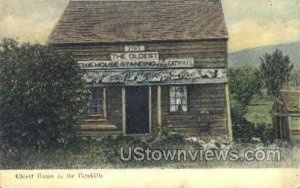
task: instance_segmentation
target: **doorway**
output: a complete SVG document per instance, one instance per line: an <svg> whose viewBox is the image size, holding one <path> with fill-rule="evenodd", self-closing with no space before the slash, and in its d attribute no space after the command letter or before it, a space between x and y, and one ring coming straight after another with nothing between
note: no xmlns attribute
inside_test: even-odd
<svg viewBox="0 0 300 188"><path fill-rule="evenodd" d="M126 128L125 133L128 134L148 134L149 132L149 108L148 104L149 98L148 87L146 86L136 86L132 87L126 87Z"/></svg>

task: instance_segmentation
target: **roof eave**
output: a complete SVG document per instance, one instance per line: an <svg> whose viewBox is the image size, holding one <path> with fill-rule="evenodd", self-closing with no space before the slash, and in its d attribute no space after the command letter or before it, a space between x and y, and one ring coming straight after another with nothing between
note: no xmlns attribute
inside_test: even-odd
<svg viewBox="0 0 300 188"><path fill-rule="evenodd" d="M174 42L183 42L202 41L210 41L221 40L228 41L230 37L226 36L222 36L224 37L205 38L201 39L175 39L157 40L146 40L128 41L119 41L107 42L95 41L71 42L53 41L49 38L47 42L47 44L52 45L69 45L74 44L78 45L80 44L85 45L104 44L123 44L146 43L155 43Z"/></svg>

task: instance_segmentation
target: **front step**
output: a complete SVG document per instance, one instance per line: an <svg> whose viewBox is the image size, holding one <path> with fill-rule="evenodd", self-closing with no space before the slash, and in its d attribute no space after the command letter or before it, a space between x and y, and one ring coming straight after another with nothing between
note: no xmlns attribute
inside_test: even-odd
<svg viewBox="0 0 300 188"><path fill-rule="evenodd" d="M103 124L108 123L108 120L103 118L102 118L100 119L86 119L85 122L87 124L102 124L105 123Z"/></svg>
<svg viewBox="0 0 300 188"><path fill-rule="evenodd" d="M92 114L94 115L89 115L88 117L80 127L79 135L82 136L94 136L98 135L106 134L110 132L112 133L118 131L118 127L117 126L112 124L101 114Z"/></svg>
<svg viewBox="0 0 300 188"><path fill-rule="evenodd" d="M95 131L82 131L78 133L79 136L88 137L99 137L104 136L115 135L122 134L122 132L118 130L116 131L101 131L103 132Z"/></svg>
<svg viewBox="0 0 300 188"><path fill-rule="evenodd" d="M83 124L85 125L81 125L81 130L96 130L94 131L101 130L113 130L117 129L117 126L110 124Z"/></svg>
<svg viewBox="0 0 300 188"><path fill-rule="evenodd" d="M88 119L104 119L104 115L102 114L92 114L88 116Z"/></svg>

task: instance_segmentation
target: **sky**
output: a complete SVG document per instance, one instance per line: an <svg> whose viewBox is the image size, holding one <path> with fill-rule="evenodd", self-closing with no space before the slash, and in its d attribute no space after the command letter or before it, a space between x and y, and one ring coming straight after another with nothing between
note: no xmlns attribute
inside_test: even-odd
<svg viewBox="0 0 300 188"><path fill-rule="evenodd" d="M300 0L222 0L229 34L229 51L231 52L268 45L289 43L294 42L300 42ZM45 44L48 37L65 8L69 0L0 0L0 38L5 37L11 37L23 42L26 41Z"/></svg>

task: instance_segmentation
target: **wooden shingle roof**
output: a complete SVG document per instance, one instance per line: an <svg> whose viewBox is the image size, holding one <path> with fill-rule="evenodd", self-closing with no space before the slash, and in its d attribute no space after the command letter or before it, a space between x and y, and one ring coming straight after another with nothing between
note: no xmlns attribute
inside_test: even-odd
<svg viewBox="0 0 300 188"><path fill-rule="evenodd" d="M78 43L100 43L123 42L154 41L183 40L227 39L228 35L224 15L223 13L221 0L159 0L111 1L81 0L70 0L68 5L49 38L48 43L53 44Z"/></svg>
<svg viewBox="0 0 300 188"><path fill-rule="evenodd" d="M281 99L285 107L287 108L288 112L296 112L300 113L300 91L281 91L280 94Z"/></svg>

